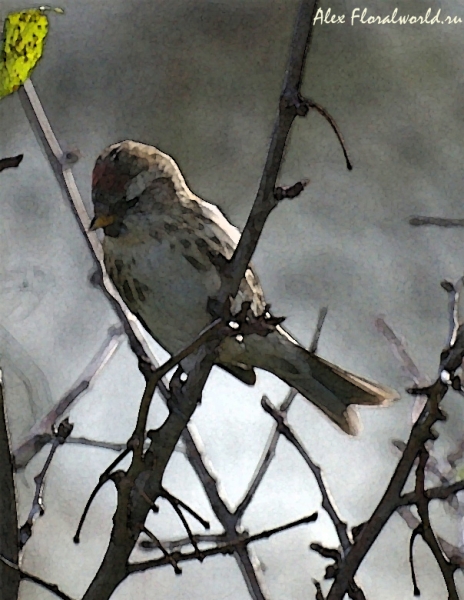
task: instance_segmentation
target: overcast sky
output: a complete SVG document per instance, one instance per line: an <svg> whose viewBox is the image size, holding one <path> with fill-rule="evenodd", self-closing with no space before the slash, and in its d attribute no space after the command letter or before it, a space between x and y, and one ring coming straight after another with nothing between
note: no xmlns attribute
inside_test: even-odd
<svg viewBox="0 0 464 600"><path fill-rule="evenodd" d="M316 409L299 397L289 417L313 458L323 467L329 486L343 517L352 525L366 520L378 502L399 457L390 440L408 438L412 401L403 391L411 384L374 325L381 314L403 339L424 376L434 378L447 331L447 298L439 284L444 279L455 281L463 274L463 229L410 228L408 216L418 214L464 218L462 166L464 162L464 2L383 1L323 0L322 8L345 18L346 23L316 25L303 91L336 117L355 167L347 172L341 150L328 124L316 113L298 121L293 129L280 178L283 185L308 177L312 182L296 201L282 203L269 219L253 260L274 313L287 316L286 327L303 343L309 343L320 306L330 306L320 343L320 354L344 367L397 388L404 396L393 408L362 410L364 429L359 439L350 439L336 430ZM241 1L171 0L61 0L66 15L53 15L45 53L32 79L60 144L82 154L73 170L80 192L90 211L90 173L96 156L108 144L129 138L155 145L174 156L194 193L220 206L236 226L243 227L259 182L278 101L296 5L294 0ZM72 385L101 344L115 316L103 296L87 282L93 263L78 227L25 116L17 94L0 101L0 156L25 155L21 167L1 173L0 228L0 351L13 439L16 444L33 424ZM116 497L110 486L100 493L91 511L79 547L71 541L82 508L101 471L115 458L109 451L69 445L59 449L46 483L46 515L37 523L25 553L24 567L54 582L76 599L85 591L104 553ZM286 386L263 372L253 390L215 371L194 419L231 506L242 498L272 424L259 405L263 392L277 403L285 396ZM71 414L77 435L124 443L132 430L143 385L134 360L124 344ZM327 518L254 545L263 566L271 600L312 598L312 578L322 579L325 562L307 549L312 540L336 540ZM249 597L236 563L230 556L184 565L184 576L176 578L168 567L134 577L121 586L114 598L245 599ZM312 477L294 450L281 440L273 464L243 522L252 531L283 524L320 508L320 496ZM368 600L404 600L413 596L407 556L410 531L398 515L393 517L358 573ZM165 485L217 525L200 486L181 452L175 454L168 468ZM367 8L369 15L390 15L397 6L401 14L424 15L427 9L463 19L461 24L385 25L349 24L353 8ZM415 554L422 600L442 599L446 592L437 566L421 541L416 541ZM448 393L444 405L451 419L438 427L440 453L462 437L462 398ZM33 493L33 478L46 456L41 453L17 480L23 520ZM149 525L162 540L183 535L182 526L165 506ZM458 543L458 522L435 507L432 515L451 543ZM46 592L24 583L21 600L51 597ZM0 17L27 6L20 1L2 0ZM163 408L157 402L151 416L154 425L163 419ZM464 595L462 575L456 577Z"/></svg>

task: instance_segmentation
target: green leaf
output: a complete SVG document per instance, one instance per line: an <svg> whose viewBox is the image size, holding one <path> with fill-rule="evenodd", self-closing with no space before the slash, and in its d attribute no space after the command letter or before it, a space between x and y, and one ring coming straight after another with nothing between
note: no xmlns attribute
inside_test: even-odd
<svg viewBox="0 0 464 600"><path fill-rule="evenodd" d="M63 10L59 8L53 8L46 6L42 6L36 9L30 9L9 14L5 20L3 34L3 45L0 55L0 98L9 95L18 89L29 77L43 53L44 44L48 31L49 23L45 12L52 11L62 14Z"/></svg>

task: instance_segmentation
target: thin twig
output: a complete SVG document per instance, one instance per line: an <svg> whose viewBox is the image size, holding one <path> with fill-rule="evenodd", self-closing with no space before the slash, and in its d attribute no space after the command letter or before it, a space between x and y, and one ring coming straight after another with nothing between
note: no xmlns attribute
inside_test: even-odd
<svg viewBox="0 0 464 600"><path fill-rule="evenodd" d="M130 449L126 448L107 468L100 476L97 484L90 495L85 506L82 514L75 534L73 539L76 544L80 542L80 534L89 510L94 499L100 490L108 481L112 480L111 476L114 468L130 453Z"/></svg>
<svg viewBox="0 0 464 600"><path fill-rule="evenodd" d="M386 323L384 319L379 317L376 321L376 328L386 339L388 341L393 353L400 362L402 366L412 379L415 384L419 386L424 383L422 377L418 368L410 356L405 347L403 342L398 338L390 326Z"/></svg>
<svg viewBox="0 0 464 600"><path fill-rule="evenodd" d="M311 100L309 100L308 103L309 107L316 110L320 115L324 117L326 121L330 124L339 142L343 152L346 164L348 170L352 170L352 164L349 158L345 143L342 135L335 120L328 112L324 107L318 104Z"/></svg>
<svg viewBox="0 0 464 600"><path fill-rule="evenodd" d="M340 517L334 504L331 499L320 467L310 458L303 445L286 421L285 414L273 407L267 398L264 397L261 403L264 410L275 420L279 432L292 444L302 457L310 469L315 478L322 496L322 506L329 516L333 523L344 552L347 553L350 549L352 545L347 532L347 525Z"/></svg>
<svg viewBox="0 0 464 600"><path fill-rule="evenodd" d="M444 500L457 493L464 490L464 481L462 480L454 483L443 485L427 489L424 493L426 498L429 500L437 499ZM402 495L399 501L399 506L403 506L417 504L419 498L415 491Z"/></svg>
<svg viewBox="0 0 464 600"><path fill-rule="evenodd" d="M235 540L219 546L202 550L202 553L205 558L219 554L232 554L237 546L246 546L259 540L268 538L278 533L315 521L317 518L317 513L313 513L312 515L293 521L285 525L270 529L257 534L251 535L243 534ZM140 572L167 564L170 561L166 557L140 563L131 563L127 566L128 574L132 574L136 572ZM196 552L185 553L175 552L169 556L177 562L175 563L190 560L199 560Z"/></svg>
<svg viewBox="0 0 464 600"><path fill-rule="evenodd" d="M125 305L107 273L103 261L103 252L96 233L88 231L91 221L79 192L67 157L67 153L63 151L55 135L31 80L29 78L17 92L26 115L32 128L43 148L59 185L71 208L88 245L97 269L93 281L102 291L110 303L123 326L129 342L131 349L142 363L154 364L155 359L144 337L138 322Z"/></svg>
<svg viewBox="0 0 464 600"><path fill-rule="evenodd" d="M459 568L464 569L464 554L461 548L452 545L441 537L437 535L437 539L443 551L451 563L458 566ZM403 519L410 529L414 530L420 523L419 519L412 513L410 506L399 506L397 512Z"/></svg>
<svg viewBox="0 0 464 600"><path fill-rule="evenodd" d="M378 318L376 321L377 330L385 337L388 342L393 354L400 362L403 370L412 380L417 387L430 383L428 379L422 376L418 368L409 354L403 342L386 322L383 318ZM417 396L412 408L411 415L412 422L415 423L422 410L426 401L426 396Z"/></svg>
<svg viewBox="0 0 464 600"><path fill-rule="evenodd" d="M267 442L260 459L243 498L235 510L234 515L238 521L241 519L252 501L256 492L269 468L275 455L278 442L280 438L280 432L276 424L274 424L268 438ZM281 413L287 411L298 392L294 389L290 389L280 408Z"/></svg>
<svg viewBox="0 0 464 600"><path fill-rule="evenodd" d="M227 539L224 533L219 534L192 534L196 544L206 544L215 545L227 543ZM172 552L176 550L180 550L186 546L190 546L193 544L189 536L173 540L162 540L163 545L167 551ZM147 540L141 540L139 546L144 550L150 551L159 546Z"/></svg>
<svg viewBox="0 0 464 600"><path fill-rule="evenodd" d="M171 564L173 568L176 575L180 575L182 573L182 569L178 566L177 561L166 549L161 542L149 529L144 526L140 529L144 533L151 539L162 552L167 563Z"/></svg>
<svg viewBox="0 0 464 600"><path fill-rule="evenodd" d="M381 500L368 521L364 524L349 553L342 562L326 600L341 600L348 589L349 584L370 548L393 513L401 505L402 491L419 453L428 440L434 440L436 435L432 428L437 421L446 419L439 405L449 389L449 381L444 381L443 373L447 374L450 381L454 379L456 370L461 367L464 354L464 329L460 326L453 346L441 355L438 378L433 384L424 388L413 388L409 391L414 394L427 396L427 401L419 417L413 426L406 446L393 475Z"/></svg>
<svg viewBox="0 0 464 600"><path fill-rule="evenodd" d="M106 338L96 353L72 386L61 398L55 406L32 428L24 442L14 450L14 461L17 469L25 468L31 459L48 443L52 441L51 431L54 424L81 396L90 387L114 354L122 341L122 329L119 325L110 328Z"/></svg>
<svg viewBox="0 0 464 600"><path fill-rule="evenodd" d="M175 505L185 510L192 516L206 529L210 529L210 523L204 519L195 511L188 505L180 499L174 496L169 492L163 488L161 495L163 497L171 503L171 505Z"/></svg>
<svg viewBox="0 0 464 600"><path fill-rule="evenodd" d="M220 319L216 319L189 345L157 368L147 380L144 392L139 409L136 426L128 444L134 451L134 458L141 460L143 451L147 421L150 407L153 396L159 381L171 370L180 363L188 356L196 351L207 342L219 335L220 328L224 326ZM172 404L173 394L168 402L168 408L175 410Z"/></svg>
<svg viewBox="0 0 464 600"><path fill-rule="evenodd" d="M456 227L464 227L464 219L451 219L435 217L419 216L414 216L409 219L409 224L416 227L423 226L435 226L447 228Z"/></svg>
<svg viewBox="0 0 464 600"><path fill-rule="evenodd" d="M219 479L206 455L202 441L194 424L190 422L181 435L185 446L187 458L192 466L204 489L214 513L224 529L226 541L238 539L237 525L240 516L233 512L223 496ZM266 600L269 596L266 591L264 579L258 561L254 555L253 548L236 548L233 555L238 565L250 594L253 600Z"/></svg>
<svg viewBox="0 0 464 600"><path fill-rule="evenodd" d="M431 526L429 512L429 500L425 493L425 468L429 455L425 448L422 448L419 454L419 463L416 472L416 483L415 490L417 497L417 506L419 515L421 522L419 532L424 541L429 547L440 569L445 582L448 593L448 600L459 600L454 577L454 573L456 569L456 565L451 564L446 557L441 549Z"/></svg>
<svg viewBox="0 0 464 600"><path fill-rule="evenodd" d="M58 586L50 583L30 573L23 570L15 563L5 558L4 556L0 555L0 560L3 564L7 566L13 571L18 572L20 580L25 580L30 581L43 588L49 591L56 596L62 600L72 600L72 598L60 590ZM5 592L2 588L2 594Z"/></svg>
<svg viewBox="0 0 464 600"><path fill-rule="evenodd" d="M21 550L30 538L32 534L32 530L35 520L39 516L43 516L45 510L44 507L43 497L45 478L47 472L51 464L54 455L59 446L63 445L72 431L73 425L69 423L69 419L65 419L59 426L54 434L49 454L40 473L34 477L35 491L30 512L25 522L21 527L19 531L19 546Z"/></svg>
<svg viewBox="0 0 464 600"><path fill-rule="evenodd" d="M182 503L175 497L169 493L164 489L160 495L165 498L171 505L174 510L181 521L183 525L189 539L194 549L197 553L199 560L202 561L202 555L200 551L191 529L186 519L181 510L180 506L187 506ZM200 518L194 511L189 508L188 510L193 514L200 520ZM209 529L209 523L208 526Z"/></svg>
<svg viewBox="0 0 464 600"><path fill-rule="evenodd" d="M257 194L246 224L232 258L226 269L226 276L218 298L220 306L225 306L229 296L235 297L239 285L253 254L267 218L278 203L273 194L283 158L287 137L294 120L298 116L306 116L308 111L306 103L301 94L301 88L306 59L312 37L313 23L318 4L317 0L301 0L293 32L289 59L280 100L279 110L272 134L271 141Z"/></svg>
<svg viewBox="0 0 464 600"><path fill-rule="evenodd" d="M414 543L418 535L421 535L422 525L419 521L418 524L412 533L410 538L409 545L409 555L408 555L411 573L411 577L413 585L413 590L414 596L420 596L420 590L417 584L417 578L414 563L414 553L413 551L414 547Z"/></svg>
<svg viewBox="0 0 464 600"><path fill-rule="evenodd" d="M116 443L90 439L85 437L70 437L67 441L68 444L75 444L94 447L99 448L106 449L117 452L121 452L125 450L127 446L127 442L123 443Z"/></svg>
<svg viewBox="0 0 464 600"><path fill-rule="evenodd" d="M237 519L238 524L250 504L270 465L275 455L280 433L276 424L274 424L268 438L260 459L243 498L235 510L234 515ZM328 311L328 307L322 307L319 312L316 327L309 348L309 353L316 353L323 325ZM290 388L279 409L282 414L286 414L298 393L295 389Z"/></svg>
<svg viewBox="0 0 464 600"><path fill-rule="evenodd" d="M454 284L448 281L441 281L441 287L448 293L449 332L446 347L451 347L455 344L459 326L462 321L460 318L459 310L460 294L461 294L464 282L464 277L458 280L456 284Z"/></svg>
<svg viewBox="0 0 464 600"><path fill-rule="evenodd" d="M318 345L321 333L328 311L328 307L324 306L319 310L317 323L316 326L311 343L309 347L309 352L313 354L317 352Z"/></svg>
<svg viewBox="0 0 464 600"><path fill-rule="evenodd" d="M21 154L14 157L9 157L1 159L0 160L0 172L1 172L6 169L11 168L16 168L19 166L23 159L23 154Z"/></svg>

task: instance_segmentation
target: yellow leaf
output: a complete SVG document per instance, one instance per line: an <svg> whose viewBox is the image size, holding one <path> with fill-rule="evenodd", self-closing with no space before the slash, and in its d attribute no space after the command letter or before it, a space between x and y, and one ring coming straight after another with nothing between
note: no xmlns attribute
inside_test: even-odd
<svg viewBox="0 0 464 600"><path fill-rule="evenodd" d="M43 53L44 42L48 32L48 19L45 12L52 11L62 14L63 10L59 8L51 8L47 6L42 6L36 9L31 9L9 14L5 20L3 32L3 47L0 54L0 99L14 92L27 80Z"/></svg>

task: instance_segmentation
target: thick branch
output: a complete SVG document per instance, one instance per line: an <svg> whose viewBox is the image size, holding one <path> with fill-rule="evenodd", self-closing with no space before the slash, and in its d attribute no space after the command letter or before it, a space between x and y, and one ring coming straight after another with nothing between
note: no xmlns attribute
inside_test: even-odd
<svg viewBox="0 0 464 600"><path fill-rule="evenodd" d="M6 558L14 564L17 564L19 555L17 514L12 459L10 452L9 438L6 421L6 415L3 392L3 385L0 372L0 555ZM20 578L18 572L10 568L3 560L0 564L0 588L3 600L17 600Z"/></svg>
<svg viewBox="0 0 464 600"><path fill-rule="evenodd" d="M188 423L201 397L202 391L214 363L214 355L221 340L214 340L199 349L193 369L189 373L185 384L176 375L171 382L171 400L174 407L163 425L151 434L151 442L142 466L138 460L133 462L118 489L118 503L109 547L98 572L82 600L106 600L111 596L117 586L126 576L128 560L137 539L140 525L144 523L150 509L147 498L153 503L161 490L161 483L165 468L183 431ZM255 202L237 248L227 270L225 281L218 298L219 316L223 315L230 296L234 298L262 231L266 220L276 203L273 193L282 158L287 136L294 118L301 109L300 90L304 64L309 43L316 0L302 0L294 31L284 88L263 174ZM143 489L143 493L130 495L136 480Z"/></svg>

